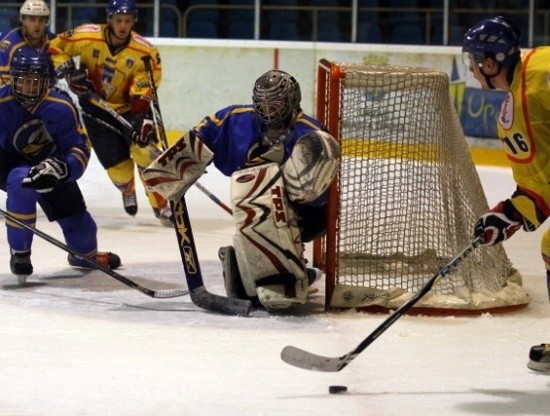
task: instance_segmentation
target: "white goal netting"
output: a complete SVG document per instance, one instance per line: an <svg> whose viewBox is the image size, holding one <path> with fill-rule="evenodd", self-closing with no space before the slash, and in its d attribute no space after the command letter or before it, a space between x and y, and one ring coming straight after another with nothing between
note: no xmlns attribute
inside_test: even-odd
<svg viewBox="0 0 550 416"><path fill-rule="evenodd" d="M396 308L409 299L435 272L463 249L471 239L475 220L489 208L449 95L449 80L445 73L422 68L394 67L333 63L322 60L319 67L318 116L340 141L342 152L339 176L330 198L329 228L326 239L315 249L315 263L324 264L327 274L327 305L335 307L369 307ZM529 301L528 295L521 285L521 276L512 266L503 248L499 246L479 248L448 276L439 280L433 288L416 306L435 313L467 311L506 311L525 306Z"/></svg>

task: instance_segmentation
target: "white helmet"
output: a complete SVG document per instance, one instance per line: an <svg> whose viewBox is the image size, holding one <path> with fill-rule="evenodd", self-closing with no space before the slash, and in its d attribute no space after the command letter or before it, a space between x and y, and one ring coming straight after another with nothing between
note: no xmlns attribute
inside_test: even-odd
<svg viewBox="0 0 550 416"><path fill-rule="evenodd" d="M44 0L26 0L23 4L20 9L20 19L22 20L24 16L28 15L29 16L39 16L50 17L50 10L47 4Z"/></svg>

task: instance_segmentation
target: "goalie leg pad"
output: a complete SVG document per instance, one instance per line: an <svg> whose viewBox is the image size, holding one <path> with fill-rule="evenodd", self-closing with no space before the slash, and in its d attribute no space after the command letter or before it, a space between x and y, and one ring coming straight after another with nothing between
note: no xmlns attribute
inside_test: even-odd
<svg viewBox="0 0 550 416"><path fill-rule="evenodd" d="M180 199L187 191L202 175L206 166L209 164L213 157L212 151L192 132L188 132L166 150L145 168L142 175L145 183L149 190L158 193L167 199L176 200Z"/></svg>
<svg viewBox="0 0 550 416"><path fill-rule="evenodd" d="M322 195L328 188L332 182L336 174L339 164L339 146L336 140L330 134L323 131L312 131L298 139L289 158L284 164L282 169L287 192L290 200L299 203L305 203L313 201Z"/></svg>
<svg viewBox="0 0 550 416"><path fill-rule="evenodd" d="M238 266L245 291L249 297L258 296L259 300L266 309L286 309L295 304L304 304L307 299L308 280L303 260L303 247L294 209L288 204L280 168L277 164L272 163L234 172L231 181L231 195L236 231L234 238L234 245Z"/></svg>

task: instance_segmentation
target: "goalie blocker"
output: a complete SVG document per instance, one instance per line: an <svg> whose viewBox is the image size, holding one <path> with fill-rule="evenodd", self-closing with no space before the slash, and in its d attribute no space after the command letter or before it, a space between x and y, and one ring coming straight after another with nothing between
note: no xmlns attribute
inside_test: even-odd
<svg viewBox="0 0 550 416"><path fill-rule="evenodd" d="M180 139L167 149L143 171L143 178L148 189L158 193L168 200L175 201L179 200L196 181L202 176L205 168L213 158L213 154L194 133L190 131L180 138Z"/></svg>

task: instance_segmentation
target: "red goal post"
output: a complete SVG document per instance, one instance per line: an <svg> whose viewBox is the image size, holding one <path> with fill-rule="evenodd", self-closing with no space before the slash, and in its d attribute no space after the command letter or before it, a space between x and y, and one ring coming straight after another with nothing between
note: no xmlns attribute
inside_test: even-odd
<svg viewBox="0 0 550 416"><path fill-rule="evenodd" d="M411 298L432 275L470 241L474 224L480 214L488 210L487 201L449 94L449 79L446 73L426 68L369 65L331 62L323 58L318 64L317 91L317 117L339 141L341 148L341 162L337 178L329 190L327 235L313 243L313 265L324 269L326 277L326 307L347 308L376 311L395 309ZM452 315L508 312L526 307L530 298L521 285L521 276L513 267L501 245L479 248L450 275L438 281L430 292L409 312L442 315Z"/></svg>

